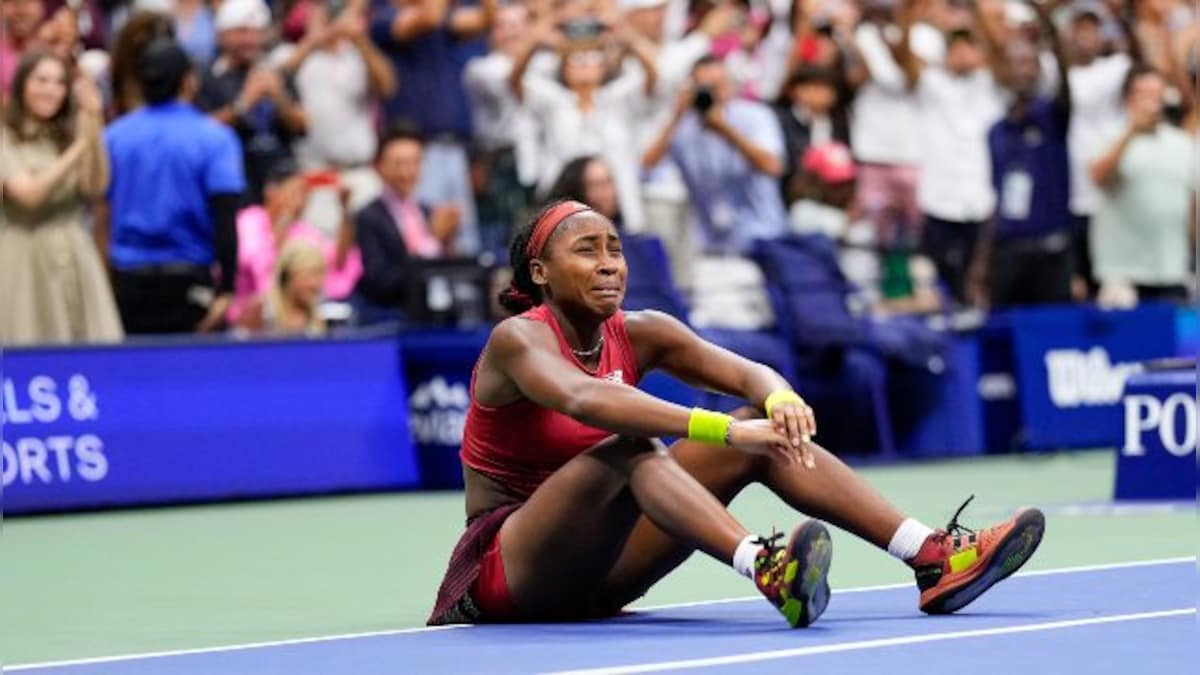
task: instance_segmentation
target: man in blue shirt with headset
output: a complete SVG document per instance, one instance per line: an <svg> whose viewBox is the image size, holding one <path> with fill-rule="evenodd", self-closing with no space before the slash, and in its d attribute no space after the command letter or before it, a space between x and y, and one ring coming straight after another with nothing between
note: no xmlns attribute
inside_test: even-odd
<svg viewBox="0 0 1200 675"><path fill-rule="evenodd" d="M106 141L112 164L112 179L108 194L110 233L109 257L114 271L114 288L125 329L128 334L209 332L222 327L232 292L237 260L236 213L246 188L240 143L234 133L183 101L184 94L196 88L196 78L184 50L170 38L159 38L146 47L139 60L138 73L147 105L115 121L106 131Z"/></svg>

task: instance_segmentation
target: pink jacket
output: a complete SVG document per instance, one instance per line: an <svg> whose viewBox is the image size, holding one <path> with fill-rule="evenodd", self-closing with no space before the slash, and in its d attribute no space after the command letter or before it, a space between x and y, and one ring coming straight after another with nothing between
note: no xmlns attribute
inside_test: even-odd
<svg viewBox="0 0 1200 675"><path fill-rule="evenodd" d="M250 206L240 211L237 216L238 244L238 267L235 280L234 296L228 316L229 322L236 322L252 300L265 294L271 286L271 277L278 253L268 212L261 206ZM312 242L324 252L327 263L327 275L325 283L326 299L341 300L347 298L353 291L363 271L360 250L355 246L348 251L344 264L339 268L336 264L336 243L314 227L302 221L297 221L289 227L284 241L299 238Z"/></svg>

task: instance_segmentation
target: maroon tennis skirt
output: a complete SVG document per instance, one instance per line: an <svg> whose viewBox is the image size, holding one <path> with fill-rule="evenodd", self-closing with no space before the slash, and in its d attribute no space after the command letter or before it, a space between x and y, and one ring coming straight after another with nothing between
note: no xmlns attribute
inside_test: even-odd
<svg viewBox="0 0 1200 675"><path fill-rule="evenodd" d="M438 592L435 606L427 622L431 626L466 623L486 622L489 618L471 596L471 588L480 574L482 560L498 534L505 520L522 505L518 503L501 506L479 515L468 522L466 530L452 552L444 578Z"/></svg>

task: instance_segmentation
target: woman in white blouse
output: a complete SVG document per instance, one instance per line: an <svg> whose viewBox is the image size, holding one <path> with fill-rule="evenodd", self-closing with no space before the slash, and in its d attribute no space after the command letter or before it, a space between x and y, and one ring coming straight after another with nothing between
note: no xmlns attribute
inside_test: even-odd
<svg viewBox="0 0 1200 675"><path fill-rule="evenodd" d="M642 226L642 207L639 182L639 158L629 116L637 101L653 92L657 78L651 48L644 38L625 27L612 27L596 24L596 35L568 38L558 27L543 23L533 30L528 44L518 57L509 79L514 94L532 117L541 135L538 189L543 192L549 189L567 162L580 156L593 154L601 156L612 169L626 226L635 231ZM544 76L528 68L531 58L541 48L553 49L561 55L557 79ZM641 68L629 67L612 76L624 53L633 55Z"/></svg>

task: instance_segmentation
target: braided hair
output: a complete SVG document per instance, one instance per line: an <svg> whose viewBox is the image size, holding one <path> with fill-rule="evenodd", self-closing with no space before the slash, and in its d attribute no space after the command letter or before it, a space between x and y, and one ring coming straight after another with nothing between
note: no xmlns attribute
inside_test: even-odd
<svg viewBox="0 0 1200 675"><path fill-rule="evenodd" d="M515 316L543 303L541 288L533 281L530 268L531 257L528 252L529 242L536 224L552 209L564 200L557 200L548 204L517 230L510 245L509 257L513 275L511 284L500 292L498 300L502 307Z"/></svg>

